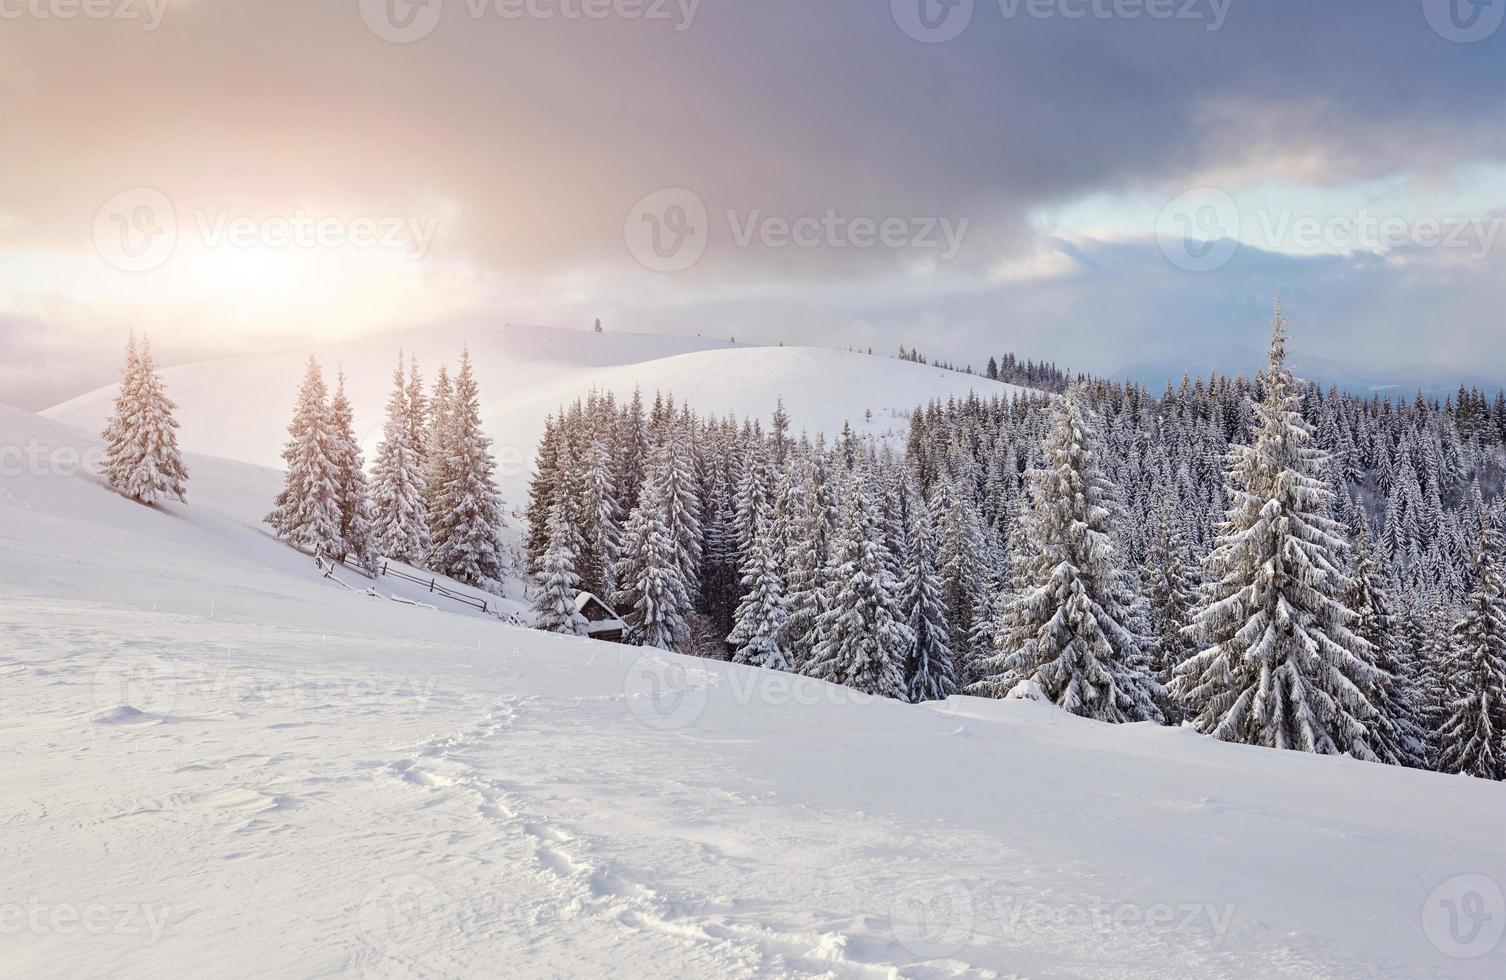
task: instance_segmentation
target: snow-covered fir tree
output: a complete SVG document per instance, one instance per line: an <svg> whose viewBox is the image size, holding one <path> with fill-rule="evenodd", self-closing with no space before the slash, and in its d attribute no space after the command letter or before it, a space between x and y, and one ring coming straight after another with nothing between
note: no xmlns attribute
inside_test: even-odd
<svg viewBox="0 0 1506 980"><path fill-rule="evenodd" d="M808 462L797 463L801 474L793 482L787 519L788 526L778 564L784 579L787 615L783 640L785 647L790 650L796 670L802 670L811 657L818 634L817 624L822 610L823 558L821 552L826 526L822 495L815 490L814 482L818 477L814 465Z"/></svg>
<svg viewBox="0 0 1506 980"><path fill-rule="evenodd" d="M330 405L330 426L334 438L332 453L337 483L337 502L342 556L370 575L378 573L378 558L374 542L373 513L365 472L362 452L354 431L353 412L345 391L345 377L342 369L338 376L337 387Z"/></svg>
<svg viewBox="0 0 1506 980"><path fill-rule="evenodd" d="M772 504L766 500L761 504L748 551L744 556L742 580L743 597L736 611L734 627L726 641L735 648L734 662L783 670L792 670L793 660L783 641L786 620L782 582L774 553Z"/></svg>
<svg viewBox="0 0 1506 980"><path fill-rule="evenodd" d="M318 363L310 356L288 429L289 438L282 455L286 468L284 488L276 499L276 506L266 519L280 538L295 547L313 554L339 556L344 554L345 542L341 532L339 451L339 436L332 420L327 390Z"/></svg>
<svg viewBox="0 0 1506 980"><path fill-rule="evenodd" d="M176 406L168 396L152 355L149 342L144 338L138 350L133 337L128 341L121 384L112 416L104 432L106 444L102 472L108 484L124 496L150 506L159 499L168 498L184 501L188 476L178 445L176 431L179 425L173 413Z"/></svg>
<svg viewBox="0 0 1506 980"><path fill-rule="evenodd" d="M525 537L525 549L530 569L537 571L548 546L548 532L550 516L564 480L562 456L566 451L565 414L562 409L558 416L550 416L545 419L543 433L534 459L534 469L529 486L529 501L527 507L528 532Z"/></svg>
<svg viewBox="0 0 1506 980"><path fill-rule="evenodd" d="M135 409L140 370L140 360L134 332L128 335L121 375L120 386L115 399L113 411L102 434L105 441L105 453L101 464L102 474L110 486L118 491L124 485L129 455L127 449L127 424Z"/></svg>
<svg viewBox="0 0 1506 980"><path fill-rule="evenodd" d="M580 493L577 503L578 522L584 545L579 573L588 590L600 595L610 595L617 588L613 572L620 550L621 524L616 483L616 469L606 436L581 432L581 452L578 456ZM609 416L613 413L611 405L593 403L586 408L589 414Z"/></svg>
<svg viewBox="0 0 1506 980"><path fill-rule="evenodd" d="M536 615L534 628L546 631L580 635L585 633L587 622L575 603L581 591L581 581L576 571L585 544L567 514L567 502L562 498L555 501L548 522L548 544L540 563L537 588L532 605Z"/></svg>
<svg viewBox="0 0 1506 980"><path fill-rule="evenodd" d="M1178 667L1172 688L1199 730L1227 741L1319 753L1347 753L1376 760L1376 709L1369 694L1383 681L1368 643L1351 629L1357 617L1342 602L1354 585L1342 570L1347 547L1339 527L1328 515L1331 492L1323 478L1328 456L1313 444L1285 358L1286 320L1278 304L1253 443L1232 449L1228 476L1231 506L1206 567L1207 590L1193 617L1203 648Z"/></svg>
<svg viewBox="0 0 1506 980"><path fill-rule="evenodd" d="M429 497L428 509L431 542L437 533L438 501L441 490L449 480L451 455L446 446L451 436L451 405L453 390L447 367L442 364L438 369L432 394L427 400L426 423L422 440ZM547 509L541 513L540 526L547 523Z"/></svg>
<svg viewBox="0 0 1506 980"><path fill-rule="evenodd" d="M1132 629L1134 597L1115 545L1111 520L1118 512L1117 491L1102 472L1091 412L1080 392L1073 389L1059 400L1053 426L1043 445L1043 464L1029 472L1028 490L1021 512L1010 599L1005 607L996 645L998 653L980 666L985 676L971 690L984 696L1003 697L1023 682L1033 682L1052 702L1073 713L1110 722L1162 720L1155 701L1160 687L1150 675L1139 637Z"/></svg>
<svg viewBox="0 0 1506 980"><path fill-rule="evenodd" d="M846 477L842 502L842 517L825 568L826 583L812 656L802 669L805 674L872 694L901 699L906 697L904 670L907 656L914 640L902 619L874 502L858 471Z"/></svg>
<svg viewBox="0 0 1506 980"><path fill-rule="evenodd" d="M1168 500L1160 511L1158 526L1150 543L1140 577L1148 607L1150 641L1152 646L1151 665L1159 683L1169 684L1172 670L1195 651L1186 631L1196 599L1196 575L1187 566L1188 559L1182 532L1171 504Z"/></svg>
<svg viewBox="0 0 1506 980"><path fill-rule="evenodd" d="M1454 627L1448 673L1449 713L1440 730L1438 766L1440 771L1496 780L1506 779L1506 578L1500 569L1502 538L1487 515L1481 517L1473 569L1475 584L1469 596L1462 620Z"/></svg>
<svg viewBox="0 0 1506 980"><path fill-rule="evenodd" d="M941 585L936 566L936 558L939 548L938 536L927 506L916 506L911 511L907 538L909 546L901 592L901 612L912 635L912 643L906 658L905 677L907 699L914 702L945 699L959 691L950 643L946 607L942 599Z"/></svg>
<svg viewBox="0 0 1506 980"><path fill-rule="evenodd" d="M506 564L500 534L503 521L502 505L493 478L495 464L490 448L492 441L481 432L479 396L468 352L463 350L453 389L444 406L442 435L433 449L443 460L436 468L443 481L434 491L431 519L433 541L428 567L452 578L484 588L495 588L504 574Z"/></svg>
<svg viewBox="0 0 1506 980"><path fill-rule="evenodd" d="M417 381L416 362L409 378L405 379L403 358L400 353L393 377L393 387L387 403L383 434L373 465L373 523L376 529L376 548L391 559L417 565L426 559L432 547L428 524L428 486L422 442L424 428L422 390Z"/></svg>
<svg viewBox="0 0 1506 980"><path fill-rule="evenodd" d="M649 468L640 490L638 503L630 516L624 531L621 556L616 569L618 588L612 601L626 624L625 640L630 643L675 651L683 648L689 637L687 618L692 609L690 590L678 557L678 546L665 518L669 509L670 453L665 449L658 464Z"/></svg>
<svg viewBox="0 0 1506 980"><path fill-rule="evenodd" d="M1362 511L1350 513L1349 537L1351 542L1353 586L1344 603L1356 616L1351 630L1370 645L1379 674L1374 686L1368 693L1376 708L1372 744L1378 757L1387 763L1421 768L1428 766L1428 740L1422 717L1422 695L1414 658L1404 655L1391 590L1374 558L1370 527Z"/></svg>
<svg viewBox="0 0 1506 980"><path fill-rule="evenodd" d="M973 631L978 611L986 605L988 580L984 544L976 510L969 498L973 488L972 477L964 475L961 479L943 474L936 481L929 505L938 531L938 548L936 559L946 622L949 630L948 647L962 660L964 669L973 661Z"/></svg>

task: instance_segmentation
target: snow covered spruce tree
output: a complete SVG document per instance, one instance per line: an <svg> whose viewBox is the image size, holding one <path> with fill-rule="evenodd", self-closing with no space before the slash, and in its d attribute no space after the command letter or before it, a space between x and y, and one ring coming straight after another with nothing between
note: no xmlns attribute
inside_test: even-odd
<svg viewBox="0 0 1506 980"><path fill-rule="evenodd" d="M1200 731L1227 741L1327 754L1346 753L1376 760L1376 711L1369 694L1382 680L1368 643L1350 629L1357 617L1341 601L1354 585L1341 569L1347 548L1339 527L1327 515L1331 492L1323 478L1327 460L1302 417L1292 375L1285 363L1285 317L1276 305L1269 365L1256 415L1253 444L1233 447L1227 476L1232 504L1205 567L1205 591L1193 621L1204 648L1177 668L1172 689Z"/></svg>
<svg viewBox="0 0 1506 980"><path fill-rule="evenodd" d="M442 457L442 464L436 467L444 482L434 489L434 502L431 517L433 543L429 568L477 587L494 588L503 576L506 564L499 532L503 522L502 505L492 477L495 465L490 449L491 440L481 432L479 396L468 353L463 350L453 390L443 409L443 429L434 451Z"/></svg>
<svg viewBox="0 0 1506 980"><path fill-rule="evenodd" d="M661 446L641 485L637 503L624 530L621 555L615 572L619 587L612 600L626 624L625 640L630 643L674 651L682 649L690 636L686 618L692 610L690 587L685 578L674 535L666 520L672 451L669 446Z"/></svg>
<svg viewBox="0 0 1506 980"><path fill-rule="evenodd" d="M913 702L944 699L958 692L958 686L949 637L947 614L936 565L939 544L937 532L927 507L919 504L911 509L908 536L909 552L906 558L901 594L901 611L913 638L906 660L905 674L907 699Z"/></svg>
<svg viewBox="0 0 1506 980"><path fill-rule="evenodd" d="M1475 585L1466 602L1464 616L1454 628L1448 673L1451 695L1449 715L1440 728L1438 770L1496 780L1506 779L1506 583L1500 567L1501 537L1486 514L1481 518L1473 566Z"/></svg>
<svg viewBox="0 0 1506 980"><path fill-rule="evenodd" d="M1370 694L1377 711L1373 726L1373 747L1382 762L1419 768L1428 767L1428 739L1422 724L1423 705L1417 663L1400 636L1391 591L1373 557L1374 542L1363 510L1355 509L1350 530L1353 586L1344 603L1356 616L1351 630L1369 644L1380 676Z"/></svg>
<svg viewBox="0 0 1506 980"><path fill-rule="evenodd" d="M1158 525L1149 545L1140 576L1147 602L1152 645L1151 666L1161 684L1169 683L1172 670L1194 651L1185 632L1196 597L1194 574L1187 567L1185 546L1172 505L1168 500L1163 505Z"/></svg>
<svg viewBox="0 0 1506 980"><path fill-rule="evenodd" d="M844 484L841 519L831 545L825 572L822 609L817 621L817 638L810 661L802 668L805 674L870 693L903 700L906 696L904 671L906 658L914 641L909 629L901 620L895 584L889 572L889 556L885 546L876 506L859 470L852 471Z"/></svg>
<svg viewBox="0 0 1506 980"><path fill-rule="evenodd" d="M821 478L814 464L808 461L791 459L791 464L799 468L798 478L793 481L788 502L787 527L778 564L785 587L786 619L783 638L783 646L791 652L795 670L802 670L810 658L817 639L817 625L821 609L821 593L823 574L823 549L826 538L822 498L814 483Z"/></svg>
<svg viewBox="0 0 1506 980"><path fill-rule="evenodd" d="M1072 713L1109 722L1162 721L1156 699L1161 689L1151 676L1132 624L1136 599L1114 544L1111 519L1120 513L1116 490L1101 469L1092 415L1080 388L1074 388L1058 399L1053 426L1045 438L1043 465L1028 472L1026 496L1019 517L1011 594L1004 608L994 656L978 665L983 676L970 690L983 696L1004 697L1022 682L1034 682L1049 700Z"/></svg>
<svg viewBox="0 0 1506 980"><path fill-rule="evenodd" d="M339 555L344 553L344 542L341 534L340 477L337 461L339 438L332 423L327 392L318 363L310 355L288 431L290 437L282 455L287 467L284 488L277 497L275 509L266 519L280 538L295 547L313 554Z"/></svg>
<svg viewBox="0 0 1506 980"><path fill-rule="evenodd" d="M337 477L337 503L340 519L341 554L369 575L375 576L380 568L373 538L373 514L364 467L362 451L354 432L353 412L345 392L345 378L342 370L338 376L337 389L330 406L330 424L334 436L333 456Z"/></svg>
<svg viewBox="0 0 1506 980"><path fill-rule="evenodd" d="M105 453L102 462L102 472L111 487L118 490L122 487L129 456L127 440L127 425L133 413L137 398L136 390L139 384L140 358L133 331L128 336L120 385L114 404L114 409L102 434L105 441Z"/></svg>
<svg viewBox="0 0 1506 980"><path fill-rule="evenodd" d="M441 489L448 480L450 455L446 447L451 433L450 412L453 390L446 365L442 364L438 369L432 394L428 399L423 439L428 491L428 513L431 542L437 530L438 500ZM542 513L547 515L547 507Z"/></svg>
<svg viewBox="0 0 1506 980"><path fill-rule="evenodd" d="M794 662L782 639L786 617L782 582L773 548L773 520L771 503L766 499L760 505L749 547L743 558L743 574L741 580L744 594L736 610L734 628L726 639L735 649L733 662L790 671Z"/></svg>
<svg viewBox="0 0 1506 980"><path fill-rule="evenodd" d="M112 416L103 434L106 442L102 473L111 487L123 495L149 506L165 496L184 502L188 475L177 443L176 430L179 425L173 414L176 406L167 395L150 350L149 342L143 339L139 352L133 337L128 341L121 385Z"/></svg>
<svg viewBox="0 0 1506 980"><path fill-rule="evenodd" d="M594 436L587 434L584 443L579 476L580 494L574 505L579 516L576 520L583 539L584 549L578 570L585 587L594 593L605 596L615 591L614 569L620 550L621 520L615 483L616 475L610 446L606 438L599 434Z"/></svg>
<svg viewBox="0 0 1506 980"><path fill-rule="evenodd" d="M535 456L533 475L530 480L529 499L526 509L527 531L525 538L525 552L530 570L537 571L548 546L548 527L554 503L563 482L562 457L567 447L564 429L565 414L562 409L558 417L546 416L543 433Z"/></svg>
<svg viewBox="0 0 1506 980"><path fill-rule="evenodd" d="M422 390L418 385L416 363L409 379L405 379L403 358L400 353L393 378L394 384L387 404L383 435L373 466L374 483L372 495L374 507L373 521L377 530L376 547L382 554L402 562L417 564L425 561L432 546L428 525L428 487L421 441L423 437Z"/></svg>
<svg viewBox="0 0 1506 980"><path fill-rule="evenodd" d="M548 544L539 564L539 588L534 598L533 607L536 613L534 628L554 632L580 635L585 633L586 621L576 606L576 599L581 590L581 581L576 571L585 542L567 515L567 502L562 498L555 501L548 519Z"/></svg>

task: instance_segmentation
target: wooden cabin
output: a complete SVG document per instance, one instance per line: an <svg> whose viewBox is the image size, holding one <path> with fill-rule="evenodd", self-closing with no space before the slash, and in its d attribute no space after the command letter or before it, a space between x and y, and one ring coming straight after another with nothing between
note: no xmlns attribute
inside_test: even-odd
<svg viewBox="0 0 1506 980"><path fill-rule="evenodd" d="M575 603L576 608L587 621L586 635L592 639L622 643L625 625L614 610L596 595L582 591L576 596Z"/></svg>

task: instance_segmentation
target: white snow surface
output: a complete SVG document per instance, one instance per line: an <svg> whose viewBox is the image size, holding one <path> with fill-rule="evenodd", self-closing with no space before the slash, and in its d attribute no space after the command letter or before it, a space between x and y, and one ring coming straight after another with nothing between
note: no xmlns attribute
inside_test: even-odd
<svg viewBox="0 0 1506 980"><path fill-rule="evenodd" d="M259 525L280 475L248 464L191 455L189 502L149 509L122 499L69 463L99 439L31 414L0 408L0 446L25 447L0 472L0 977L271 976L567 977L1498 978L1506 973L1499 885L1506 881L1506 786L1469 779L1220 743L1183 729L1096 724L1023 700L900 705L792 675L523 630L471 611L398 603L341 588Z"/></svg>
<svg viewBox="0 0 1506 980"><path fill-rule="evenodd" d="M782 396L794 434L824 432L830 441L848 421L861 435L904 437L912 409L933 399L1013 393L1021 389L986 379L894 358L812 347L752 347L696 338L507 325L428 328L354 341L318 350L204 362L164 370L167 393L177 404L182 448L280 469L287 427L308 352L316 355L332 388L336 370L344 367L357 435L369 463L381 438L384 409L399 348L417 355L425 385L431 387L439 364L446 363L453 375L462 345L469 345L482 399L482 421L498 459L498 483L509 509L520 508L544 419L595 388L628 400L638 385L649 408L657 391L671 393L703 416L731 413L768 422ZM101 430L112 409L116 384L50 408L42 414L91 432Z"/></svg>

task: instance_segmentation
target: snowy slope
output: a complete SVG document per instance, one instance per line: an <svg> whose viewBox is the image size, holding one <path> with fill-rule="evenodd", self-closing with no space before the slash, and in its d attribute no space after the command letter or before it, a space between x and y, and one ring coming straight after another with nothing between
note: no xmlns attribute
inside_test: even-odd
<svg viewBox="0 0 1506 980"><path fill-rule="evenodd" d="M913 707L782 674L534 633L484 618L405 606L332 587L254 525L276 474L240 464L195 457L191 503L155 511L124 502L65 463L92 438L22 412L0 412L0 444L29 447L44 463L0 468L0 868L0 976L475 976L752 977L1501 977L1506 871L1500 832L1506 786L1353 762L1221 744L1181 730L1097 725L1035 704L964 699Z"/></svg>
<svg viewBox="0 0 1506 980"><path fill-rule="evenodd" d="M417 354L424 377L431 382L440 362L454 367L462 345L469 344L481 391L483 424L497 451L499 485L510 508L521 504L535 448L547 416L595 387L629 399L636 384L651 402L655 391L672 392L703 414L732 412L767 419L782 396L796 428L835 436L845 422L872 435L904 434L911 409L930 400L1018 390L986 379L884 357L815 348L744 347L683 337L585 332L537 327L429 328L315 351L331 383L337 366L345 369L358 431L370 460L378 443L398 347ZM306 353L182 365L164 372L169 394L179 404L180 440L185 449L278 468L287 424ZM99 431L109 414L116 389L111 386L58 405L42 414L89 431Z"/></svg>
<svg viewBox="0 0 1506 980"><path fill-rule="evenodd" d="M0 498L8 524L24 525L31 533L8 542L0 585L17 594L118 594L162 610L200 612L197 594L181 594L163 584L183 562L222 583L224 590L260 597L271 593L319 608L328 592L346 589L321 575L309 558L280 544L263 521L283 483L282 472L248 464L189 453L186 460L190 473L188 503L145 508L107 491L96 473L102 446L98 437L16 409L0 406L0 446L18 449L0 461ZM466 614L482 615L464 604L434 596L426 588L388 576L374 582L343 568L336 577L349 585ZM458 592L490 601L497 599L441 577L434 580ZM500 600L502 613L518 613L524 608L516 596ZM419 575L417 570L395 564L396 568Z"/></svg>

